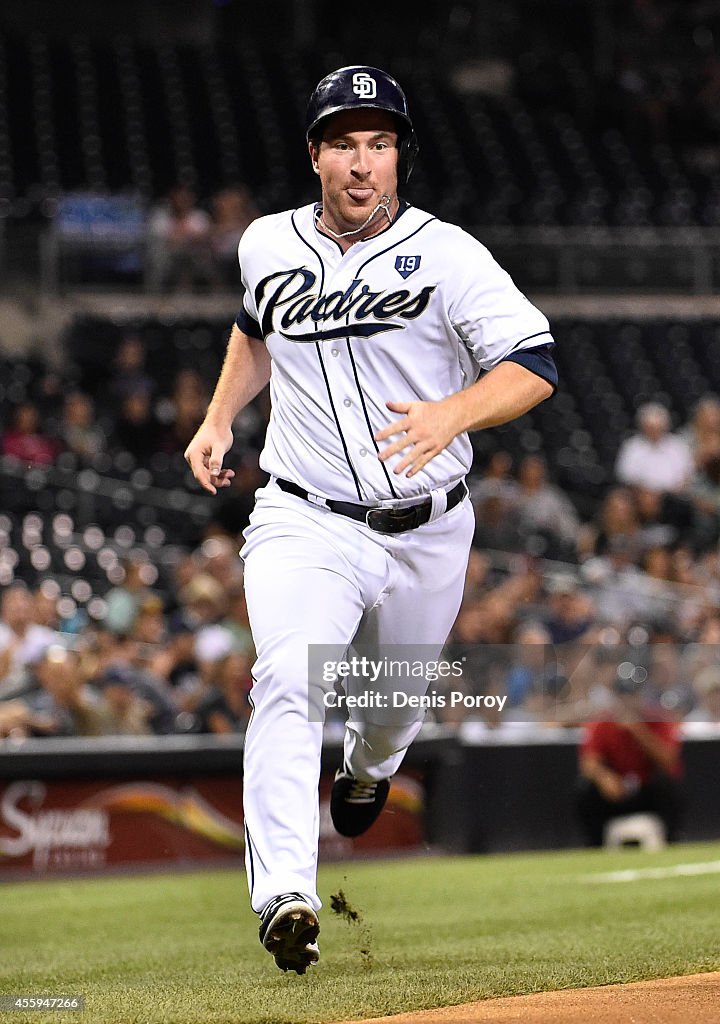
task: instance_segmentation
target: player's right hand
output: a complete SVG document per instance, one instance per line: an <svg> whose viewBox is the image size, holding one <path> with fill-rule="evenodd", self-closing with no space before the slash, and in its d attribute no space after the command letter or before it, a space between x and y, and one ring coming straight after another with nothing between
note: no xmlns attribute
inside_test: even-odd
<svg viewBox="0 0 720 1024"><path fill-rule="evenodd" d="M218 489L229 486L235 475L234 470L222 468L223 458L234 442L232 432L229 428L223 431L204 421L185 451L184 456L196 479L203 488L212 494L216 494Z"/></svg>

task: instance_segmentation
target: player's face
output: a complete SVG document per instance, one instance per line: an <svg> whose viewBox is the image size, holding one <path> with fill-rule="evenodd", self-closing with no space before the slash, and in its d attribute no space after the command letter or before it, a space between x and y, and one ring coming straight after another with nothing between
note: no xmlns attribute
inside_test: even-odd
<svg viewBox="0 0 720 1024"><path fill-rule="evenodd" d="M335 230L340 232L355 229L363 223L377 206L383 194L392 197L391 214L396 210L398 139L394 118L390 113L368 109L358 109L341 112L328 119L319 147L311 144L310 151L314 168L321 178L323 201L323 216L326 223ZM369 227L369 233L378 229L373 222Z"/></svg>

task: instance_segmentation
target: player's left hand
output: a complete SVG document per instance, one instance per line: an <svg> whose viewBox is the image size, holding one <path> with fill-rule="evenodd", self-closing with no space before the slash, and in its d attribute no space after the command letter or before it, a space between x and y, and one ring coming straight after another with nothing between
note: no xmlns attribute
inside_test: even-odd
<svg viewBox="0 0 720 1024"><path fill-rule="evenodd" d="M407 477L415 475L433 458L446 448L463 428L457 421L457 412L453 405L444 400L438 402L424 401L400 402L388 401L385 406L392 412L404 415L375 434L375 441L384 441L397 435L403 435L380 452L379 459L384 462L396 455L409 449L393 470L397 476L407 470Z"/></svg>

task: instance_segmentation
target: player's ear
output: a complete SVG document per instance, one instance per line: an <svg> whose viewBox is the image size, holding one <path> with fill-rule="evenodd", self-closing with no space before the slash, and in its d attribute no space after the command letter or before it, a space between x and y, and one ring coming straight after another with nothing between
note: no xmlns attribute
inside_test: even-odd
<svg viewBox="0 0 720 1024"><path fill-rule="evenodd" d="M313 139L308 142L308 148L314 172L318 175L320 173L317 159L319 154L319 147Z"/></svg>

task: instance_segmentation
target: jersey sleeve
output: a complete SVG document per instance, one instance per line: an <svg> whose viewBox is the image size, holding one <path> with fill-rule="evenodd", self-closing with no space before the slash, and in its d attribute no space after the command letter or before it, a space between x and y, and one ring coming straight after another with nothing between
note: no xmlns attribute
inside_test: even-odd
<svg viewBox="0 0 720 1024"><path fill-rule="evenodd" d="M238 328L244 333L258 340L263 340L262 332L259 321L259 317L254 300L254 290L250 283L250 279L253 263L254 236L253 225L252 223L242 235L238 247L238 257L244 291L243 302L235 321Z"/></svg>
<svg viewBox="0 0 720 1024"><path fill-rule="evenodd" d="M453 269L449 284L448 311L452 327L483 370L489 370L505 359L522 351L538 350L540 355L527 367L556 385L557 379L549 347L554 344L547 318L536 308L516 286L507 272L502 269L483 245L464 231L458 230L456 238L449 240L454 252Z"/></svg>

